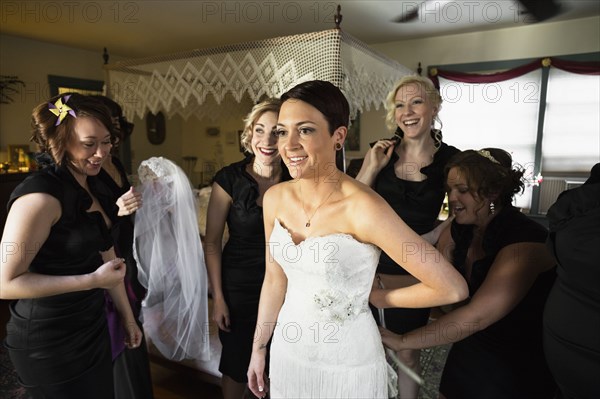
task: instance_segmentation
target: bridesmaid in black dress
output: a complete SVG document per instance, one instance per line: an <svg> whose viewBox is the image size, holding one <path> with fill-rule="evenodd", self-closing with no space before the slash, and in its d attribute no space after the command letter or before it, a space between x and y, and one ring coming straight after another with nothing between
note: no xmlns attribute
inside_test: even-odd
<svg viewBox="0 0 600 399"><path fill-rule="evenodd" d="M557 261L557 279L549 295L544 312L544 349L547 362L560 390L559 399L592 399L600 394L600 211L600 162L592 168L590 178L580 187L562 193L548 211L547 215L550 225L550 232L547 243Z"/></svg>
<svg viewBox="0 0 600 399"><path fill-rule="evenodd" d="M444 368L440 385L440 397L450 399L553 399L556 390L554 382L545 361L542 346L542 316L544 304L556 276L554 262L545 247L547 230L511 205L513 196L521 191L523 171L513 169L511 155L500 149L490 148L479 151L468 150L454 156L447 165L447 179L449 204L455 215L452 225L442 232L438 245L440 250L464 276L468 284L470 297L466 303L423 327L402 335L382 331L384 344L396 350L407 348L424 348L453 343Z"/></svg>
<svg viewBox="0 0 600 399"><path fill-rule="evenodd" d="M245 127L241 141L246 151L252 154L243 160L224 167L215 176L207 211L207 223L205 241L205 256L211 286L213 302L213 319L218 324L222 350L219 369L223 375L222 382L224 399L238 399L242 397L247 383L247 371L250 359L258 311L260 293L265 271L265 243L262 202L263 195L269 187L290 178L287 168L283 167L277 147L277 138L274 133L280 106L279 100L267 100L254 106L245 120ZM225 224L228 228L229 238L225 247L221 250Z"/></svg>
<svg viewBox="0 0 600 399"><path fill-rule="evenodd" d="M430 232L435 226L445 196L444 179L444 168L449 158L460 150L442 142L442 131L434 127L434 121L440 122L438 116L441 107L442 99L430 79L418 76L406 76L396 83L386 100L387 115L386 120L389 128L396 129L395 139L377 141L367 154L356 179L372 187L394 210L410 228L420 235ZM393 308L384 310L385 326L396 333L404 333L427 324L430 312L429 308L418 309ZM385 286L389 288L413 284L418 281L383 252L377 270L378 275ZM399 372L398 387L400 399L412 399L418 396L418 385L403 372ZM418 372L420 368L419 360L420 350L404 350L396 354L404 363ZM374 311L374 317L378 320L378 313Z"/></svg>
<svg viewBox="0 0 600 399"><path fill-rule="evenodd" d="M112 135L113 141L113 147L111 153L103 163L98 178L101 182L102 193L107 205L105 209L112 223L111 232L115 245L115 251L119 257L123 258L127 267L124 282L129 302L139 327L143 328L140 318L141 308L141 303L146 294L146 290L140 283L137 276L137 266L133 254L133 236L134 226L133 222L134 212L142 206L141 194L135 191L128 180L126 170L116 154L119 144L132 133L133 125L124 118L121 106L106 96L92 96L107 106L110 112L113 125ZM106 301L106 310L111 341L113 364L113 373L115 388L115 399L153 399L153 391L147 345L143 336L141 346L133 349L127 349L124 342L124 336L125 332L116 308L109 295L105 295Z"/></svg>
<svg viewBox="0 0 600 399"><path fill-rule="evenodd" d="M32 115L33 139L40 147L43 159L49 164L29 177L14 190L9 201L9 212L2 239L3 261L0 271L0 298L17 300L10 304L11 317L7 326L6 346L21 382L33 398L113 398L113 382L110 343L104 311L104 293L107 289L122 317L128 347L140 346L142 334L136 323L125 293L123 282L125 267L122 259L116 259L109 228L111 223L97 196L96 177L111 148L110 131L110 117L103 106L91 98L77 94L57 96L35 108Z"/></svg>

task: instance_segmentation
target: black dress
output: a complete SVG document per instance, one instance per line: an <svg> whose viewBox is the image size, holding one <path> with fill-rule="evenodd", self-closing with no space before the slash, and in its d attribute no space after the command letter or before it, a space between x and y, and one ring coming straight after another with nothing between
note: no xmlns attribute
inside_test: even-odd
<svg viewBox="0 0 600 399"><path fill-rule="evenodd" d="M245 169L253 160L252 156L223 168L215 175L214 181L227 192L233 201L231 205L227 219L229 238L223 250L221 267L223 292L230 316L230 332L219 330L219 335L222 345L222 350L219 371L239 382L247 382L247 368L249 364L257 319L259 299L265 272L265 253L266 249L263 216L263 210L256 202L259 197L258 183ZM282 165L282 181L291 179L286 167Z"/></svg>
<svg viewBox="0 0 600 399"><path fill-rule="evenodd" d="M556 391L554 382L545 362L542 345L542 316L544 304L556 275L554 268L539 275L525 296L514 309L501 319L488 327L460 341L453 344L448 356L440 384L440 391L448 399L527 399L552 398ZM505 247L512 244L524 242L542 243L546 241L547 230L512 206L508 206L500 211L489 224L484 235L482 244L485 257L472 263L471 275L467 282L469 286L470 296L474 295L484 281L497 254ZM452 237L456 245L454 252L454 265L464 276L464 264L473 234L473 225L460 225L453 222L451 229Z"/></svg>
<svg viewBox="0 0 600 399"><path fill-rule="evenodd" d="M137 265L133 256L133 215L119 217L116 202L118 198L129 190L130 186L124 167L117 157L112 157L112 161L120 175L123 185L119 186L103 168L97 176L97 183L98 199L112 222L111 231L117 256L124 258L127 268L126 275L124 280L126 291L133 314L140 328L143 329L142 323L138 320L141 310L141 302L146 293L146 289L139 283L137 276ZM111 338L115 391L115 399L153 399L153 392L147 347L144 335L140 347L126 350L125 343L125 332L119 315L110 296L106 293L105 297L109 331Z"/></svg>
<svg viewBox="0 0 600 399"><path fill-rule="evenodd" d="M452 156L460 151L455 147L442 143L440 149L436 152L432 163L420 170L428 178L420 182L409 181L398 178L395 173L394 166L399 157L394 151L388 164L381 170L376 179L373 187L376 192L383 197L386 201L403 220L410 227L418 234L423 234L432 230L439 215L445 194L445 182L444 169L447 162ZM417 309L393 308L385 310L386 327L395 333L404 333L425 325L428 320L430 309L426 308ZM382 251L377 271L377 273L395 275L408 274L404 269L390 258L386 253ZM379 321L378 312L374 312L375 319Z"/></svg>
<svg viewBox="0 0 600 399"><path fill-rule="evenodd" d="M548 298L544 312L544 348L547 361L560 389L563 398L589 399L598 397L600 393L600 192L600 182L587 183L578 188L564 192L549 210L547 215L550 223L550 234L547 243L558 262L557 279Z"/></svg>
<svg viewBox="0 0 600 399"><path fill-rule="evenodd" d="M92 289L44 297L13 301L10 305L11 317L7 325L6 347L21 381L34 398L93 398L104 399L113 397L113 381L110 344L104 308L104 289ZM48 237L29 266L29 271L49 275L81 275L94 272L103 262L99 253L112 247L112 239L100 212L86 212L92 204L92 199L65 167L49 166L25 179L12 193L8 204L9 208L17 198L30 193L47 193L61 201L62 216L51 229Z"/></svg>

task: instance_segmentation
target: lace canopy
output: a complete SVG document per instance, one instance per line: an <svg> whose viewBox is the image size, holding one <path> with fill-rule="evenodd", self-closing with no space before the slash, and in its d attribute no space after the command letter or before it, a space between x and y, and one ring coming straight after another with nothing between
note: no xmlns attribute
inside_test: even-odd
<svg viewBox="0 0 600 399"><path fill-rule="evenodd" d="M105 66L108 73L106 90L108 95L121 105L126 116L143 118L148 111L155 114L161 111L168 117L179 115L186 119L193 115L200 119L207 118L216 120L237 113L243 114L255 103L266 97L277 97L300 82L316 79L329 81L342 89L350 103L352 116L361 111L379 108L393 84L403 76L412 73L408 68L375 52L365 44L339 29L330 29L325 31L281 37L240 44L136 60L124 61Z"/></svg>

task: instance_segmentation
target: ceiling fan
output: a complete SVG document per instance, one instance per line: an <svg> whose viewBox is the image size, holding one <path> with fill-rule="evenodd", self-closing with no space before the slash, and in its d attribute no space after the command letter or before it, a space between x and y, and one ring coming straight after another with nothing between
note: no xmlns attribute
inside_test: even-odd
<svg viewBox="0 0 600 399"><path fill-rule="evenodd" d="M537 23L553 17L559 14L562 8L558 0L517 0L525 9L519 13L530 15ZM418 4L415 2L411 2L407 3L406 12L394 19L393 21L399 23L405 23L414 21L419 17L421 10L425 8L427 3L437 3L438 7L450 2L452 1L434 0L424 0Z"/></svg>

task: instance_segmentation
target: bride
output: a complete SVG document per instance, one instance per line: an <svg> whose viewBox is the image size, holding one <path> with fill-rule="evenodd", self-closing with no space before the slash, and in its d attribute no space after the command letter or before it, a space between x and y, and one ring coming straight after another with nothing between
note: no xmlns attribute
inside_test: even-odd
<svg viewBox="0 0 600 399"><path fill-rule="evenodd" d="M349 105L342 92L333 84L323 81L309 81L296 86L281 97L282 103L277 126L279 151L294 180L271 187L263 197L265 232L268 239L266 273L262 289L253 351L248 373L249 387L256 396L264 397L268 389L272 398L387 398L386 362L379 332L368 307L368 300L378 307L426 307L458 302L467 296L467 286L459 273L431 246L409 228L376 192L339 171L335 165L336 151L341 150L346 136L349 117ZM402 289L371 291L376 267L382 249L421 282ZM270 374L266 376L266 351L270 344Z"/></svg>

